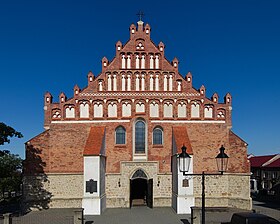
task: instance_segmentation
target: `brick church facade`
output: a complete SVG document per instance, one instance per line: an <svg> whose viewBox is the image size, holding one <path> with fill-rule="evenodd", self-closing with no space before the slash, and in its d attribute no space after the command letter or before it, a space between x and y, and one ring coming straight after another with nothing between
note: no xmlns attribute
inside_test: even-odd
<svg viewBox="0 0 280 224"><path fill-rule="evenodd" d="M88 73L88 85L82 89L75 85L73 97L68 99L64 93L59 94L59 102L53 102L52 94L46 93L44 99L44 132L26 142L26 159L24 169L24 181L25 201L34 207L81 207L85 208L85 214L101 214L105 208L120 207L129 207L139 203L152 207L168 206L174 208L177 213L190 213L190 206L201 206L201 181L199 177L187 178L178 171L176 158L184 144L187 148L187 152L193 157L189 173L217 172L215 157L223 144L226 149L226 153L230 157L227 171L224 175L208 178L206 184L206 206L223 206L250 209L251 205L249 184L250 178L246 143L231 131L232 99L230 93L225 96L222 103L215 92L211 98L206 97L206 88L202 86L196 90L192 85L192 74L188 73L184 78L178 71L179 61L175 58L170 62L164 57L165 47L161 41L157 46L150 38L151 27L139 20L137 25L130 25L130 38L124 46L119 40L115 45L116 55L110 62L105 56L102 60L102 72L96 76L92 73ZM35 206L35 201L46 201L45 205L39 203Z"/></svg>

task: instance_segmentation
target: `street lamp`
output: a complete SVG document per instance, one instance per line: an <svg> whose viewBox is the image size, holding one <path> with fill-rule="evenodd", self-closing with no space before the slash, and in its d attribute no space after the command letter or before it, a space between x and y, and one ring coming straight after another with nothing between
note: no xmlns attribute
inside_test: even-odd
<svg viewBox="0 0 280 224"><path fill-rule="evenodd" d="M177 159L180 172L182 172L184 176L201 176L202 178L202 213L201 224L205 224L205 176L214 175L223 175L227 168L228 158L229 158L225 152L224 153L225 149L222 145L219 153L216 157L216 160L219 173L215 173L206 174L203 170L202 174L187 174L191 160L191 159L190 155L186 152L187 148L183 145L181 149L182 149L182 152L178 155Z"/></svg>
<svg viewBox="0 0 280 224"><path fill-rule="evenodd" d="M225 152L224 153L225 149L223 146L223 144L220 149L219 148L220 152L216 157L216 159L218 170L221 174L227 170L228 158L229 158Z"/></svg>
<svg viewBox="0 0 280 224"><path fill-rule="evenodd" d="M191 162L191 158L189 154L186 151L187 149L184 144L181 149L183 151L178 155L178 159L179 169L181 173L182 171L184 176L187 171L188 173L190 162Z"/></svg>

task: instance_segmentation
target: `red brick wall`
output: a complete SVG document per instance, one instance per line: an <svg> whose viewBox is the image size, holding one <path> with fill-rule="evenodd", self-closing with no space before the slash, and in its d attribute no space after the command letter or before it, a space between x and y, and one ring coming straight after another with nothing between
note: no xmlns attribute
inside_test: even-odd
<svg viewBox="0 0 280 224"><path fill-rule="evenodd" d="M25 156L26 154L26 158L24 162L24 170L23 168L24 175L30 175L40 173L48 172L48 168L47 164L49 159L49 142L50 136L49 131L44 131L44 132L38 135L26 143L25 147L26 151Z"/></svg>
<svg viewBox="0 0 280 224"><path fill-rule="evenodd" d="M83 152L88 135L89 131L89 126L80 124L70 125L72 124L67 124L63 125L59 124L51 125L51 129L38 136L30 140L26 148L26 159L30 165L29 164L27 169L30 170L30 166L32 169L32 159L29 163L30 158L34 157L31 152L35 148L38 152L41 151L41 153L37 153L45 164L44 168L45 172L54 173L64 173L83 172Z"/></svg>
<svg viewBox="0 0 280 224"><path fill-rule="evenodd" d="M249 173L250 171L250 163L248 159L247 158L247 144L239 137L231 131L229 133L229 141L231 150L231 154L230 154L232 162L229 165L229 170L232 172L245 172Z"/></svg>
<svg viewBox="0 0 280 224"><path fill-rule="evenodd" d="M26 151L26 171L35 170L33 166L34 156L32 149L37 149L36 158L40 157L45 164L44 169L45 172L64 173L83 172L83 151L89 134L89 130L92 124L56 124L51 126L51 129L29 141ZM190 142L192 146L194 159L194 172L198 172L207 171L216 173L217 169L215 157L219 153L219 149L223 144L226 149L226 152L230 158L229 160L228 169L229 172L249 172L249 164L247 160L247 156L245 143L230 131L225 124L186 124ZM181 125L183 124L157 123L153 123L147 122L148 128L148 161L159 161L159 173L171 172L172 138L172 126ZM106 172L111 173L120 173L120 161L132 161L133 143L133 137L132 133L134 121L121 124L126 130L126 145L115 145L115 130L121 123L112 123L106 126L105 146L107 159ZM156 146L152 144L152 130L159 125L163 128L164 136L163 135L164 143L162 146Z"/></svg>

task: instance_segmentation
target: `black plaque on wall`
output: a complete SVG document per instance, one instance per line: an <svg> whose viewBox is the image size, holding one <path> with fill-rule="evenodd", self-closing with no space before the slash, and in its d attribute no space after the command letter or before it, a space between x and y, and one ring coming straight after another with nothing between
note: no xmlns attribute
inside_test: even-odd
<svg viewBox="0 0 280 224"><path fill-rule="evenodd" d="M183 179L182 186L185 187L189 187L189 180L187 179Z"/></svg>
<svg viewBox="0 0 280 224"><path fill-rule="evenodd" d="M88 180L90 181L86 181L86 192L89 192L91 194L95 192L97 192L97 181L95 181L92 179Z"/></svg>

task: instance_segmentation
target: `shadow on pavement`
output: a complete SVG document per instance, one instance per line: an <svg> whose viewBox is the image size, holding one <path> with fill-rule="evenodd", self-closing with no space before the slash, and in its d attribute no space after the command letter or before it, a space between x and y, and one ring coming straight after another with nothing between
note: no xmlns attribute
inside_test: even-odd
<svg viewBox="0 0 280 224"><path fill-rule="evenodd" d="M260 200L254 199L254 204L258 206L269 208L273 209L280 210L280 200L279 202L273 201Z"/></svg>

